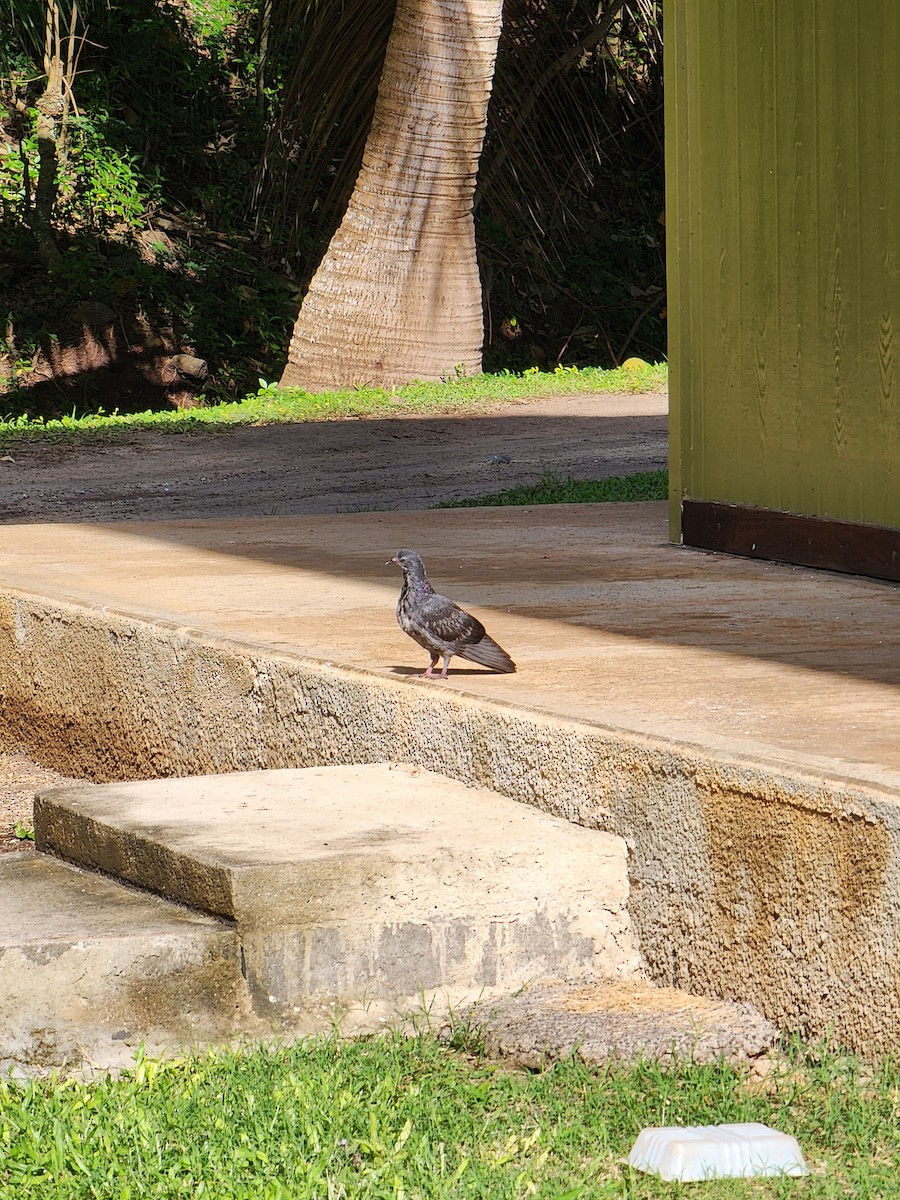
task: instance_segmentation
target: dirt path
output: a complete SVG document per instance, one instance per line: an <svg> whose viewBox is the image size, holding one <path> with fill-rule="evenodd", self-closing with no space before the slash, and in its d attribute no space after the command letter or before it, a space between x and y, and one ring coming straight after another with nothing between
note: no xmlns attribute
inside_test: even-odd
<svg viewBox="0 0 900 1200"><path fill-rule="evenodd" d="M0 853L33 850L33 842L23 835L25 829L31 830L33 801L36 793L57 786L63 786L72 781L67 777L34 763L26 754L16 751L0 751Z"/></svg>
<svg viewBox="0 0 900 1200"><path fill-rule="evenodd" d="M520 483L534 483L547 473L578 478L600 478L666 466L666 399L663 394L578 396L508 404L462 416L364 419L230 429L187 436L137 432L126 444L84 447L25 445L0 458L0 522L166 520L421 508L444 500L485 494Z"/></svg>

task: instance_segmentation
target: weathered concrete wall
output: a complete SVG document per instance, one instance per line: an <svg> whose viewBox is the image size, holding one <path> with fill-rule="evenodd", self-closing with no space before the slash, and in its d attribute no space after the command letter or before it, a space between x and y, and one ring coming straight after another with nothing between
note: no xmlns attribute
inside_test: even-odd
<svg viewBox="0 0 900 1200"><path fill-rule="evenodd" d="M778 763L715 759L702 750L462 697L436 685L418 685L290 656L116 613L8 593L0 598L0 678L4 679L0 732L52 766L103 780L337 763L411 762L469 783L475 782L578 823L623 835L630 844L631 913L655 980L708 995L749 1000L776 1022L810 1036L827 1034L863 1052L900 1044L900 797L892 791L869 791L836 778L805 776Z"/></svg>

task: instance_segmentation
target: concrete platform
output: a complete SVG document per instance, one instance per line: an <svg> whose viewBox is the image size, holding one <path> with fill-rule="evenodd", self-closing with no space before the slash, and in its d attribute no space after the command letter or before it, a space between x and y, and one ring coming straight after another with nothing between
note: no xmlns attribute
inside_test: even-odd
<svg viewBox="0 0 900 1200"><path fill-rule="evenodd" d="M898 585L694 551L668 544L664 504L637 504L359 514L232 521L125 523L113 526L26 525L0 527L0 585L43 596L128 613L180 629L227 637L407 681L427 666L426 654L399 631L393 616L400 571L384 562L402 545L419 549L437 588L478 612L520 665L517 676L493 676L456 659L443 689L736 753L780 759L864 781L900 787L900 661Z"/></svg>
<svg viewBox="0 0 900 1200"><path fill-rule="evenodd" d="M481 788L472 788L414 767L374 765L257 772L54 790L39 797L34 808L37 848L234 922L254 1009L265 1017L326 1009L334 1014L372 1002L391 1012L403 1011L440 994L442 1009L499 989L513 990L539 977L631 978L642 966L627 911L626 847L621 837L580 828Z"/></svg>
<svg viewBox="0 0 900 1200"><path fill-rule="evenodd" d="M2 732L51 763L106 779L385 761L409 763L496 791L571 821L619 835L629 843L630 911L643 953L657 982L715 996L749 999L780 1025L814 1035L829 1031L862 1050L900 1042L900 647L896 585L702 553L667 545L664 505L599 506L391 513L115 526L33 525L0 529L0 672L5 681ZM476 612L519 664L518 675L493 676L460 664L444 684L417 679L425 655L393 623L398 575L382 563L402 545L421 550L437 587Z"/></svg>

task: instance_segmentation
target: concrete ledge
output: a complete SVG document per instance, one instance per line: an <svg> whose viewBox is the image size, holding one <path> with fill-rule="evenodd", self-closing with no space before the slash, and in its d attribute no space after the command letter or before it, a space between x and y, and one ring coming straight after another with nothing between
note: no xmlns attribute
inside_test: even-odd
<svg viewBox="0 0 900 1200"><path fill-rule="evenodd" d="M376 764L243 773L52 790L35 803L35 838L39 849L235 922L254 1007L265 1015L294 1012L324 998L337 1007L368 998L413 1007L423 993L445 991L459 999L549 976L632 977L642 966L627 912L626 846L620 837L576 827L482 788L472 788L417 768Z"/></svg>
<svg viewBox="0 0 900 1200"><path fill-rule="evenodd" d="M778 1024L811 1036L828 1034L861 1051L900 1046L900 793L786 761L734 756L383 677L110 611L7 592L0 604L0 671L4 680L2 731L53 765L107 779L383 761L410 763L493 790L579 824L621 835L630 844L631 916L655 982L712 996L747 999Z"/></svg>

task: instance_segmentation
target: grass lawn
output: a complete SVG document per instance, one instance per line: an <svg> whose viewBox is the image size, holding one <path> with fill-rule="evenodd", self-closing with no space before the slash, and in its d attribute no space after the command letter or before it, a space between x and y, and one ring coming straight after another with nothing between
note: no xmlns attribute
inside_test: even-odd
<svg viewBox="0 0 900 1200"><path fill-rule="evenodd" d="M0 420L0 446L30 439L81 442L113 439L139 429L178 433L191 433L242 424L260 425L287 422L412 414L461 414L500 402L584 393L637 393L665 389L668 371L664 363L635 369L559 368L551 372L529 371L457 378L435 383L415 383L393 389L361 388L311 394L298 389L283 390L261 380L259 391L241 401L190 409L143 412L137 414L99 413L73 414L60 419L47 420L22 416Z"/></svg>
<svg viewBox="0 0 900 1200"><path fill-rule="evenodd" d="M584 480L564 479L552 474L545 475L537 484L517 486L483 496L439 503L434 508L449 508L495 506L523 506L570 503L626 502L656 500L665 500L668 495L668 473L665 469L603 479Z"/></svg>
<svg viewBox="0 0 900 1200"><path fill-rule="evenodd" d="M169 1061L143 1060L119 1079L0 1082L0 1197L82 1198L211 1197L271 1200L278 1198L459 1198L690 1197L729 1200L740 1197L893 1197L900 1194L900 1073L893 1062L869 1069L853 1058L793 1047L781 1065L761 1081L723 1065L665 1071L653 1063L620 1070L589 1069L573 1059L538 1073L514 1072L485 1060L465 1035L450 1045L429 1033L412 1039L389 1035L356 1041L320 1038L286 1048L210 1053ZM811 1177L674 1185L632 1171L621 1163L642 1127L708 1123L761 1121L798 1137L812 1172Z"/></svg>

